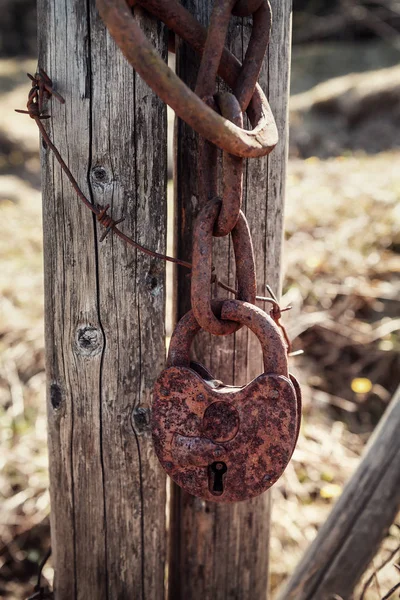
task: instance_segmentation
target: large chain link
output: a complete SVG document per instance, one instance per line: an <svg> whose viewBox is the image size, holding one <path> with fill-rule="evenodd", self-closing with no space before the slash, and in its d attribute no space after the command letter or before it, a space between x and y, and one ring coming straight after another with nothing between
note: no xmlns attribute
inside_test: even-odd
<svg viewBox="0 0 400 600"><path fill-rule="evenodd" d="M248 131L233 124L214 111L196 94L187 87L183 82L163 61L139 27L126 0L97 0L98 9L111 34L127 59L139 74L158 95L163 101L173 108L177 115L201 135L219 147L237 156L250 157L263 156L272 151L278 140L276 124L267 99L258 84L254 90L247 111L253 130ZM176 0L138 0L137 3L164 22L173 32L193 47L195 51L203 54L207 39L207 30ZM224 47L217 72L232 90L242 78L245 83L242 64ZM257 32L257 40L253 40L251 47L258 46L258 37L263 38L268 34L268 23L260 18L268 13L259 9L255 13L261 24L254 28ZM252 59L250 55L247 62L247 71L252 72ZM270 7L267 0L263 0L263 5Z"/></svg>
<svg viewBox="0 0 400 600"><path fill-rule="evenodd" d="M197 321L203 329L215 335L226 335L238 330L239 326L219 319L214 313L211 306L212 256L212 240L213 232L220 211L221 201L218 197L207 203L201 211L196 220L194 231L192 265L191 298L192 308ZM252 243L248 224L244 214L240 211L238 220L232 232L232 240L234 249L236 265L236 275L238 283L237 298L255 305L256 298L256 284L254 259Z"/></svg>

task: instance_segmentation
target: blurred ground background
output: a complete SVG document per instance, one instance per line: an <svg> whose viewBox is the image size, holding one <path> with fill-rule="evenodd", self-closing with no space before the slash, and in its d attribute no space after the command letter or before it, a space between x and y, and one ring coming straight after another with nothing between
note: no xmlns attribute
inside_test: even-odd
<svg viewBox="0 0 400 600"><path fill-rule="evenodd" d="M306 354L294 360L293 369L302 383L305 399L302 433L293 460L274 492L271 580L274 591L286 579L315 535L357 465L365 444L399 383L400 313L400 66L400 6L398 0L356 1L295 0L292 78L290 157L287 195L284 295L283 305L290 303L294 308L286 320L295 349L303 348ZM3 225L0 243L0 598L21 600L32 594L38 563L49 546L49 510L44 386L42 244L38 136L33 122L12 111L24 107L29 84L25 72L35 72L35 2L28 0L0 0L2 19L0 26L0 220ZM378 600L398 581L397 556L381 571L378 566L400 543L400 519L392 527L368 573L378 572L364 598ZM52 573L50 561L43 573L51 580ZM361 597L362 583L354 598Z"/></svg>

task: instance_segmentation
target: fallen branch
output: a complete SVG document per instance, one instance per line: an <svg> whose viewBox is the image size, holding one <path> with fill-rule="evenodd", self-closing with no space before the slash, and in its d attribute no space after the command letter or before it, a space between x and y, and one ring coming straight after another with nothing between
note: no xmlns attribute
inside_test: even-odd
<svg viewBox="0 0 400 600"><path fill-rule="evenodd" d="M277 599L280 600L329 600L336 594L344 598L349 597L374 556L400 508L400 437L398 433L400 428L400 386L367 447L366 452L357 470L347 485L325 524Z"/></svg>

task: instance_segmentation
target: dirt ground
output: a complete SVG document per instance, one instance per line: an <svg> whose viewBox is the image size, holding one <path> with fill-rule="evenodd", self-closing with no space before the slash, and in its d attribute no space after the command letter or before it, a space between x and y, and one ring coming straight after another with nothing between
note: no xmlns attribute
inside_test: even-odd
<svg viewBox="0 0 400 600"><path fill-rule="evenodd" d="M305 395L304 416L299 443L290 466L274 489L271 549L271 582L274 592L290 573L314 537L358 463L365 444L399 383L400 231L400 148L375 154L360 151L323 159L312 156L306 160L290 159L287 195L284 294L283 303L294 306L286 321L295 349L302 348L305 354L293 360L293 370L299 378ZM43 296L41 206L39 182L38 136L33 122L12 110L24 107L28 87L25 72L36 70L33 61L0 61L0 217L3 228L0 238L0 441L0 597L21 600L32 594L38 564L49 546L49 506L46 437L45 382L43 340ZM378 571L365 598L378 600L398 581L397 556L382 570L378 568L388 554L400 545L400 519L391 529L369 571ZM52 581L51 561L44 568L44 576ZM354 596L359 599L363 583Z"/></svg>

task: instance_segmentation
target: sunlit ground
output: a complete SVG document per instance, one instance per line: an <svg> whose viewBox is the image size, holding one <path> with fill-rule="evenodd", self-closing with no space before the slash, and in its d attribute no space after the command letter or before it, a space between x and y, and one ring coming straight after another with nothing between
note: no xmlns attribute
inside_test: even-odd
<svg viewBox="0 0 400 600"><path fill-rule="evenodd" d="M294 307L286 322L296 347L304 347L305 355L295 361L293 369L300 379L305 393L304 419L299 444L291 464L275 489L271 547L271 577L274 590L291 573L356 467L364 445L394 391L400 368L399 360L400 180L399 167L400 151L376 155L348 156L321 161L315 158L290 161L287 196L285 262L285 302ZM12 112L15 107L23 108L28 88L25 71L34 69L36 65L2 61L0 65L1 101L0 122L0 221L3 225L0 240L0 431L2 452L0 458L0 597L22 599L32 592L37 564L48 545L48 517L49 512L44 385L42 243L40 194L37 188L39 167L36 149L38 138L33 121ZM390 563L378 576L365 598L377 600L399 579L395 568ZM377 569L388 551L399 545L399 528L394 524L373 567ZM51 564L43 572L51 578Z"/></svg>

